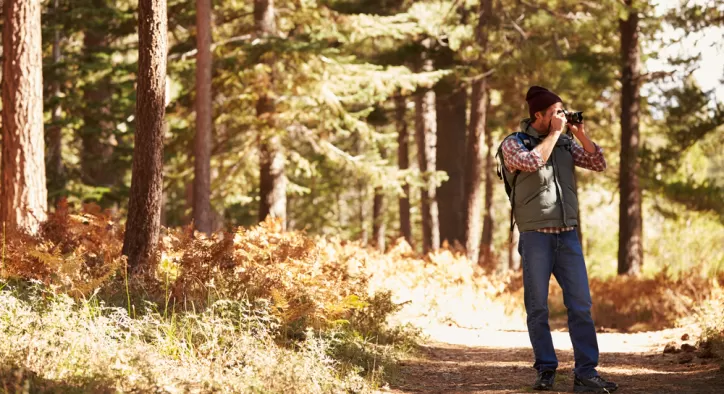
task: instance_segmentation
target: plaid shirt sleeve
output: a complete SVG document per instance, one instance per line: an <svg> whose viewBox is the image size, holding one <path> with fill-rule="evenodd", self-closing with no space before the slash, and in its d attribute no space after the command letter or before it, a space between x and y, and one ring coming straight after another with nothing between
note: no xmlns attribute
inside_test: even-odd
<svg viewBox="0 0 724 394"><path fill-rule="evenodd" d="M518 170L525 172L535 172L545 165L540 154L534 150L528 150L518 138L507 138L503 143L502 148L504 164L508 170L512 172Z"/></svg>
<svg viewBox="0 0 724 394"><path fill-rule="evenodd" d="M587 169L599 172L606 170L607 164L602 149L594 143L596 150L592 153L587 152L582 146L574 141L571 147L571 153L573 157L575 165Z"/></svg>

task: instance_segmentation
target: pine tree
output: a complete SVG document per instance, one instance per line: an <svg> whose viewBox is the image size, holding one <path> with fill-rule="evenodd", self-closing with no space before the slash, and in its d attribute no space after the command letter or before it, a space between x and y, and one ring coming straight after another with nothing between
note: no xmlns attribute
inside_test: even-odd
<svg viewBox="0 0 724 394"><path fill-rule="evenodd" d="M196 0L196 7L197 45L196 64L196 94L195 98L196 116L196 130L194 142L194 163L195 167L193 191L193 207L194 225L197 230L208 234L212 231L211 222L211 207L210 203L211 185L210 163L213 120L212 113L212 96L211 85L212 81L211 26L211 0Z"/></svg>
<svg viewBox="0 0 724 394"><path fill-rule="evenodd" d="M52 196L52 201L57 202L59 195L57 191L61 191L65 189L66 183L66 175L65 166L62 157L63 148L61 118L62 118L61 95L61 83L57 77L51 82L51 93L54 101L51 112L51 124L47 129L47 134L46 138L47 144L46 170L48 185L48 189L56 192L56 195ZM60 5L59 0L53 0L52 14L55 20L53 31L52 58L53 67L56 73L62 59L61 28L57 20L60 13Z"/></svg>
<svg viewBox="0 0 724 394"><path fill-rule="evenodd" d="M407 170L409 166L409 146L408 125L406 119L406 98L400 94L397 94L394 99L395 107L395 119L398 136L397 140L398 144L398 166L400 170ZM409 200L410 187L406 182L403 186L403 194L399 199L400 231L402 238L403 236L408 244L412 245L412 236L410 214L410 198Z"/></svg>
<svg viewBox="0 0 724 394"><path fill-rule="evenodd" d="M259 220L263 220L268 216L281 219L282 226L286 226L286 191L287 181L285 173L285 158L280 137L276 129L274 96L270 89L272 85L273 71L267 74L260 83L262 92L256 104L257 116L262 127L259 138L260 162L260 197ZM256 25L257 36L269 39L277 35L277 31L275 17L274 0L254 0L254 17ZM273 69L273 61L268 61L268 65Z"/></svg>
<svg viewBox="0 0 724 394"><path fill-rule="evenodd" d="M435 251L440 247L440 237L438 207L436 196L436 186L431 174L436 171L436 163L437 129L435 106L435 93L433 89L419 88L415 95L415 136L417 148L418 166L424 178L424 185L421 190L422 238L424 252ZM432 59L423 51L421 60L420 71L433 71ZM427 42L429 47L429 38Z"/></svg>
<svg viewBox="0 0 724 394"><path fill-rule="evenodd" d="M37 233L40 223L46 219L47 201L46 175L44 158L43 113L42 52L41 41L41 0L6 0L4 4L2 96L2 180L0 192L0 221L12 228L18 228L31 233Z"/></svg>
<svg viewBox="0 0 724 394"><path fill-rule="evenodd" d="M167 50L167 13L165 0L140 0L139 5L138 31L139 39L139 51L135 141L133 159L133 168L127 221L122 253L128 257L128 263L135 271L149 265L156 251L160 227L161 204L163 184L163 146Z"/></svg>
<svg viewBox="0 0 724 394"><path fill-rule="evenodd" d="M619 186L620 192L618 274L639 275L643 263L642 202L641 190L639 184L639 130L640 74L639 19L637 7L633 0L626 0L628 11L627 19L620 21L621 48L621 82L622 86L621 97L621 140Z"/></svg>
<svg viewBox="0 0 724 394"><path fill-rule="evenodd" d="M467 95L465 88L452 76L442 80L435 88L436 104L437 137L436 154L436 169L446 172L448 179L439 186L436 194L439 212L440 242L446 241L451 245L457 242L463 245L465 228L464 173L466 134L466 117ZM443 49L445 59L442 64L447 67L452 67L452 51Z"/></svg>
<svg viewBox="0 0 724 394"><path fill-rule="evenodd" d="M490 129L487 124L488 89L488 82L486 76L480 76L474 80L471 95L470 123L468 127L465 174L465 242L467 258L471 261L478 262L482 265L490 264L492 247L492 186L491 167L492 163ZM476 33L476 40L482 54L488 51L488 27L492 12L492 2L488 0L481 0L479 8L479 15ZM480 219L483 214L482 206L485 202L484 219L482 225ZM487 156L483 155L483 144L487 145ZM481 187L482 179L485 179L485 186L484 195ZM480 59L483 66L483 57L481 54ZM483 172L483 161L485 161L485 167ZM483 231L482 240L479 236Z"/></svg>

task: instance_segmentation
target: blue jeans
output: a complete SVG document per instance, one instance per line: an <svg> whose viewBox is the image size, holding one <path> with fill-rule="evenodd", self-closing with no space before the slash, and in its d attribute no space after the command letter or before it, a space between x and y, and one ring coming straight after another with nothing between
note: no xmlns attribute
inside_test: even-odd
<svg viewBox="0 0 724 394"><path fill-rule="evenodd" d="M535 357L534 368L540 372L557 369L558 363L550 332L548 308L549 277L553 274L563 290L564 303L567 309L569 332L574 351L575 366L574 371L579 377L588 378L598 375L595 369L598 364L599 353L594 323L591 314L592 303L584 258L576 231L569 231L558 234L549 234L532 231L520 233L519 249L522 259L524 286L524 296L528 330Z"/></svg>

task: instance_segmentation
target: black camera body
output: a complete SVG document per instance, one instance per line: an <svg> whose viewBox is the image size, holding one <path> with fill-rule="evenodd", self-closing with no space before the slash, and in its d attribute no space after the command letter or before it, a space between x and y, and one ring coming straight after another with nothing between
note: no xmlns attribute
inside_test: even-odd
<svg viewBox="0 0 724 394"><path fill-rule="evenodd" d="M566 119L567 119L568 123L575 124L581 124L583 121L583 112L575 112L571 111L563 110Z"/></svg>

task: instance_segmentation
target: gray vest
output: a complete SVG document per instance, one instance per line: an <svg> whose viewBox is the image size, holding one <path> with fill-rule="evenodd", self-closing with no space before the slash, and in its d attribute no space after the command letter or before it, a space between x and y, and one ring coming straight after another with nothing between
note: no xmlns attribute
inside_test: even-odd
<svg viewBox="0 0 724 394"><path fill-rule="evenodd" d="M570 151L573 140L569 135L562 134L559 138L547 163L536 172L511 172L503 165L502 172L513 189L510 195L514 216L520 231L532 231L548 227L566 227L578 225L578 203L573 158ZM529 118L521 121L521 131L530 137L524 139L530 141L525 145L528 150L532 149L541 142L542 138L534 128L530 126ZM514 134L506 138L522 139Z"/></svg>

